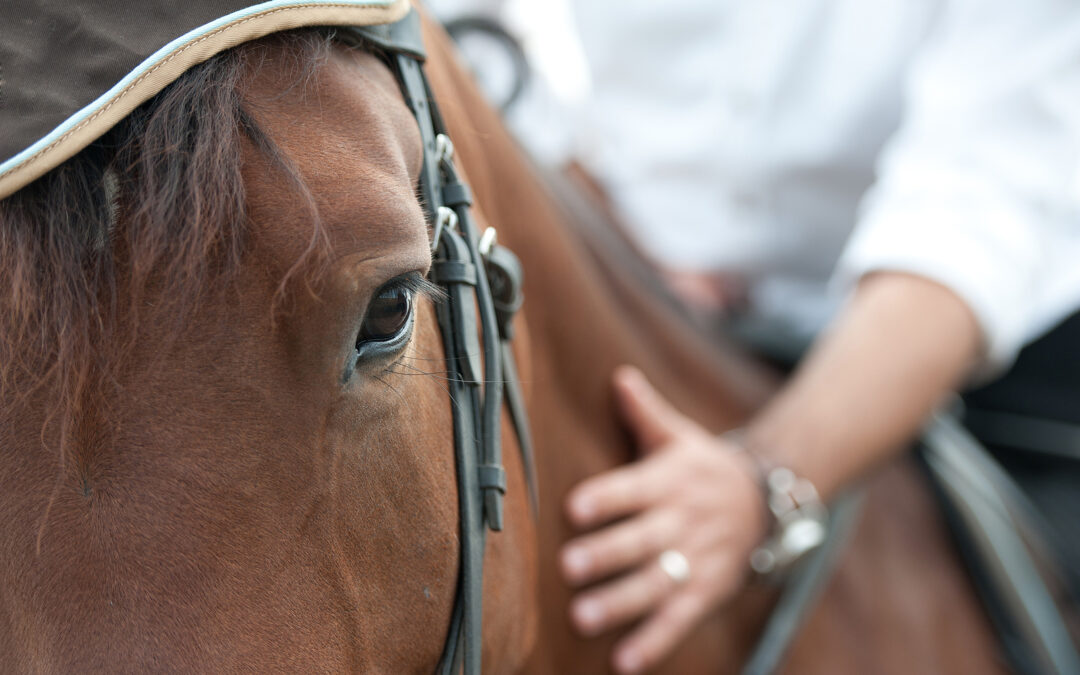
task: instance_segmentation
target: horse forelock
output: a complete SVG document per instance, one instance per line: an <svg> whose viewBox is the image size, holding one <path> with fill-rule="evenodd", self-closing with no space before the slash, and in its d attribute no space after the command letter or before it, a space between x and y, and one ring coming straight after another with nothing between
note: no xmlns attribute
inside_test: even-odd
<svg viewBox="0 0 1080 675"><path fill-rule="evenodd" d="M298 86L305 86L330 49L326 32L308 29L277 35L224 52L191 69L80 154L0 203L0 391L3 408L13 414L37 394L47 392L49 403L45 426L56 425L61 461L69 457L91 411L95 417L108 416L108 399L119 369L145 326L156 326L155 334L180 335L193 311L225 288L240 266L250 236L241 171L243 143L250 142L286 176L312 211L310 244L281 281L278 296L283 296L287 282L325 256L327 241L313 201L297 171L256 124L244 105L244 84L269 55L290 60Z"/></svg>

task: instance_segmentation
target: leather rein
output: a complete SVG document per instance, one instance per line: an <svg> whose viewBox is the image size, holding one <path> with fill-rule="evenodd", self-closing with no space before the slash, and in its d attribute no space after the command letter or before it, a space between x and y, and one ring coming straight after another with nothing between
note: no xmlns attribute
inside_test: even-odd
<svg viewBox="0 0 1080 675"><path fill-rule="evenodd" d="M514 253L496 243L492 228L481 235L470 211L473 196L453 165L453 148L422 67L426 56L422 41L419 15L413 9L403 19L391 24L337 29L339 37L377 46L397 78L406 102L416 118L422 136L424 156L419 185L426 216L433 228L431 281L446 290L447 299L435 306L445 351L448 386L452 407L460 528L460 564L456 598L447 640L437 671L441 675L481 673L482 631L482 583L486 531L500 531L503 526L503 499L506 489L506 473L502 464L501 427L502 404L505 399L521 452L534 518L538 511L533 454L525 407L511 346L513 316L522 303L522 268Z"/></svg>

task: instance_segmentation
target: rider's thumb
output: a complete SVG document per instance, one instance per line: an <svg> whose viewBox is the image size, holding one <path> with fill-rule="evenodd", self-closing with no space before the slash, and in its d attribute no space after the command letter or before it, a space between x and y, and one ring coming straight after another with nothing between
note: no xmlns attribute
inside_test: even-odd
<svg viewBox="0 0 1080 675"><path fill-rule="evenodd" d="M640 450L644 452L650 452L674 440L687 427L687 419L656 391L640 370L631 366L620 366L614 371L613 382L616 397L623 419L635 437Z"/></svg>

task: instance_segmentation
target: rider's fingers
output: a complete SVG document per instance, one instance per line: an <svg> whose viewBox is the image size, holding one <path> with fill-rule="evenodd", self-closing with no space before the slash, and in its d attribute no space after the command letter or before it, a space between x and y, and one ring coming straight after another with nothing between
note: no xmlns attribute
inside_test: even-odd
<svg viewBox="0 0 1080 675"><path fill-rule="evenodd" d="M627 675L642 672L655 666L671 652L697 624L708 609L707 602L701 593L688 589L676 593L652 614L632 633L617 646L613 654L613 665L616 671Z"/></svg>
<svg viewBox="0 0 1080 675"><path fill-rule="evenodd" d="M654 504L671 492L681 467L679 462L662 453L612 470L585 480L572 490L566 501L566 510L571 523L580 528L589 527L640 511Z"/></svg>
<svg viewBox="0 0 1080 675"><path fill-rule="evenodd" d="M694 424L667 401L651 384L640 370L631 366L621 366L614 371L613 378L614 390L623 418L633 433L639 449L644 453L651 452L685 434Z"/></svg>
<svg viewBox="0 0 1080 675"><path fill-rule="evenodd" d="M595 635L606 630L629 622L649 612L672 592L674 581L660 569L659 564L651 564L633 573L626 575L580 595L571 604L571 617L578 630L586 635Z"/></svg>
<svg viewBox="0 0 1080 675"><path fill-rule="evenodd" d="M655 508L646 510L634 518L589 535L573 540L563 549L561 560L564 577L573 584L581 584L640 564L656 556L678 539L683 529L679 514L671 509Z"/></svg>

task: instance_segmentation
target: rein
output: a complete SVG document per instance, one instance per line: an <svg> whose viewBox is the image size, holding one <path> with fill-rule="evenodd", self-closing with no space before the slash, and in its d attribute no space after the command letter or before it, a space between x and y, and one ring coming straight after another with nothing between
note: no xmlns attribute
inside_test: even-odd
<svg viewBox="0 0 1080 675"><path fill-rule="evenodd" d="M452 410L460 522L460 564L457 593L446 644L437 673L481 673L483 559L487 530L500 531L503 526L503 499L506 489L506 473L502 463L500 426L504 395L520 448L534 517L537 505L534 462L526 412L511 346L513 316L521 304L522 267L513 252L497 244L491 228L481 236L470 212L472 192L460 178L453 163L453 148L422 67L425 57L418 14L413 10L396 23L340 29L339 35L349 41L351 36L382 49L420 128L424 154L419 184L426 215L433 228L431 281L446 290L448 300L436 307L445 353Z"/></svg>

